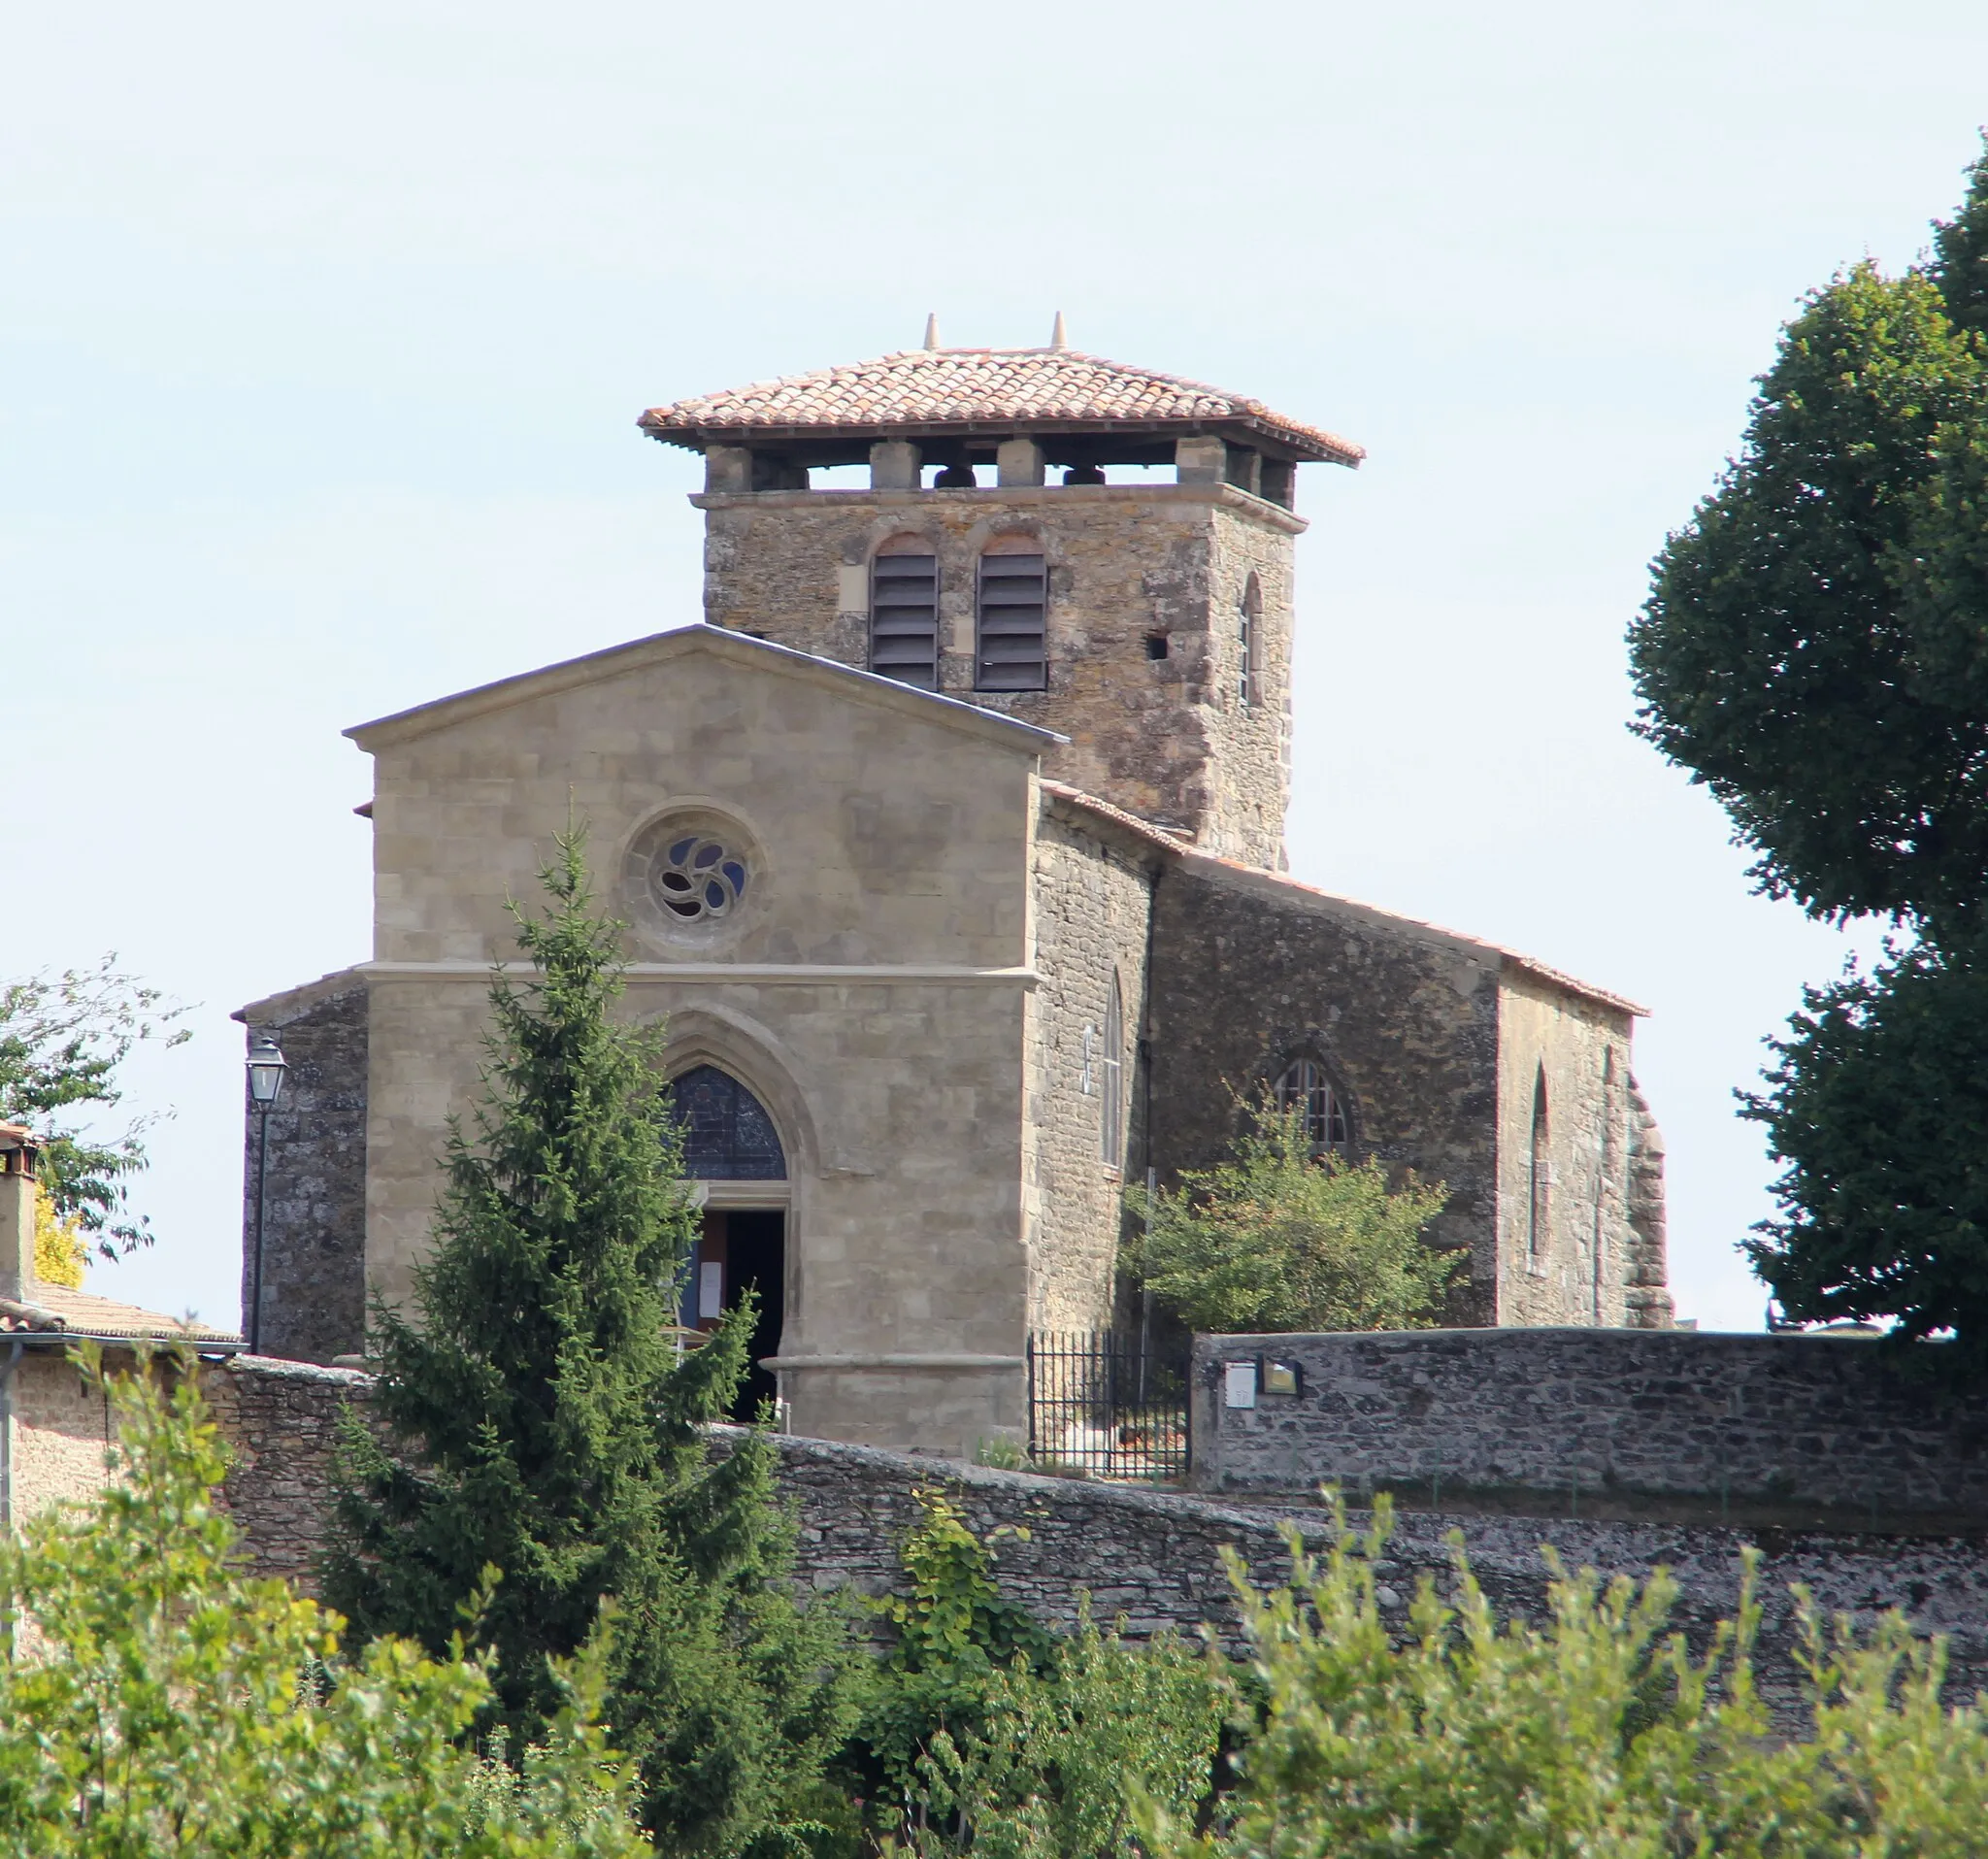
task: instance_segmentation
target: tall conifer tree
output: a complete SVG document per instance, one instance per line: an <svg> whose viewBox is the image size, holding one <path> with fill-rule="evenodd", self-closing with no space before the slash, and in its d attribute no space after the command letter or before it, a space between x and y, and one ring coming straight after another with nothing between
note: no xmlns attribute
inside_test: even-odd
<svg viewBox="0 0 1988 1859"><path fill-rule="evenodd" d="M497 1710L515 1747L541 1737L561 1704L547 1656L574 1653L608 1614L615 1743L642 1765L646 1821L670 1849L729 1854L777 1845L848 1725L843 1625L826 1608L797 1609L786 1586L791 1542L772 1490L773 1444L760 1433L714 1460L700 1427L726 1414L745 1368L752 1310L737 1309L706 1345L679 1357L671 1333L694 1218L680 1179L680 1140L657 1068L657 1036L610 1016L622 984L621 925L593 913L581 832L573 832L541 876L549 903L539 916L512 907L534 976L523 987L494 976L483 1099L470 1131L451 1125L432 1251L414 1273L414 1315L375 1307L375 1435L355 1419L346 1427L325 1588L357 1642L393 1632L442 1649L497 1570L475 1633L497 1652Z"/></svg>

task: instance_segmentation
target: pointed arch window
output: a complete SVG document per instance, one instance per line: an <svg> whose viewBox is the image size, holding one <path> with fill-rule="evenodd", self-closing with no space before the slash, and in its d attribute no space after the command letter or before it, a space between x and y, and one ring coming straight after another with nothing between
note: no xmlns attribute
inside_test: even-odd
<svg viewBox="0 0 1988 1859"><path fill-rule="evenodd" d="M873 560L870 631L870 670L926 690L938 689L938 562L929 543L922 538L907 537L887 542Z"/></svg>
<svg viewBox="0 0 1988 1859"><path fill-rule="evenodd" d="M787 1175L782 1146L771 1116L753 1093L735 1078L713 1066L703 1065L681 1074L670 1085L670 1114L682 1133L684 1175L693 1179L785 1179Z"/></svg>
<svg viewBox="0 0 1988 1859"><path fill-rule="evenodd" d="M983 691L1026 691L1046 689L1046 564L1036 539L1019 536L994 540L980 558L977 603L977 688Z"/></svg>
<svg viewBox="0 0 1988 1859"><path fill-rule="evenodd" d="M1276 1108L1286 1114L1302 1109L1313 1158L1330 1151L1344 1152L1350 1141L1350 1123L1344 1092L1338 1087L1322 1064L1311 1058L1297 1059L1280 1074L1273 1087Z"/></svg>
<svg viewBox="0 0 1988 1859"><path fill-rule="evenodd" d="M1111 977L1104 1026L1102 1062L1100 1071L1101 1121L1101 1155L1109 1166L1122 1167L1124 1140L1124 1036L1122 991L1115 972Z"/></svg>
<svg viewBox="0 0 1988 1859"><path fill-rule="evenodd" d="M1550 1240L1552 1167L1550 1158L1548 1100L1543 1065L1537 1072L1532 1113L1529 1161L1528 1236L1530 1257L1536 1264L1544 1260Z"/></svg>
<svg viewBox="0 0 1988 1859"><path fill-rule="evenodd" d="M1247 711L1262 701L1261 677L1261 626L1262 599L1259 576L1252 570L1246 580L1239 610L1239 654L1238 694L1241 708Z"/></svg>

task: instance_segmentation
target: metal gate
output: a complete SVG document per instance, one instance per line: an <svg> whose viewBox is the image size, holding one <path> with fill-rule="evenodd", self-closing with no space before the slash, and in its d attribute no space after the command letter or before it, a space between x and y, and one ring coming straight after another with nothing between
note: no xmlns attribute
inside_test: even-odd
<svg viewBox="0 0 1988 1859"><path fill-rule="evenodd" d="M1074 1470L1101 1479L1152 1482L1184 1478L1190 1464L1188 1360L1185 1352L1153 1352L1135 1335L1101 1332L1031 1333L1027 1342L1030 1459L1043 1470Z"/></svg>

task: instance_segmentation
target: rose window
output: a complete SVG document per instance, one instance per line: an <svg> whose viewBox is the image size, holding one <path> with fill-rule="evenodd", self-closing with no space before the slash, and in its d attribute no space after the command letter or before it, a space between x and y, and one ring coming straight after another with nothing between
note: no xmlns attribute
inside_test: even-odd
<svg viewBox="0 0 1988 1859"><path fill-rule="evenodd" d="M675 917L685 922L721 919L737 909L746 893L748 876L746 864L717 838L689 833L661 847L649 874L651 889L656 902Z"/></svg>

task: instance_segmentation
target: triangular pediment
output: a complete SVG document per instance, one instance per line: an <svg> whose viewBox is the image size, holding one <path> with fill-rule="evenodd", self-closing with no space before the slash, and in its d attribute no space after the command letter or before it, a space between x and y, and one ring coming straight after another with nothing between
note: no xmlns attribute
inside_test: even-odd
<svg viewBox="0 0 1988 1859"><path fill-rule="evenodd" d="M851 702L896 712L922 723L955 730L1034 756L1067 738L944 695L918 690L890 679L739 633L699 623L654 635L479 686L346 729L344 734L368 752L544 697L610 681L697 655L733 665L746 675L796 679Z"/></svg>

